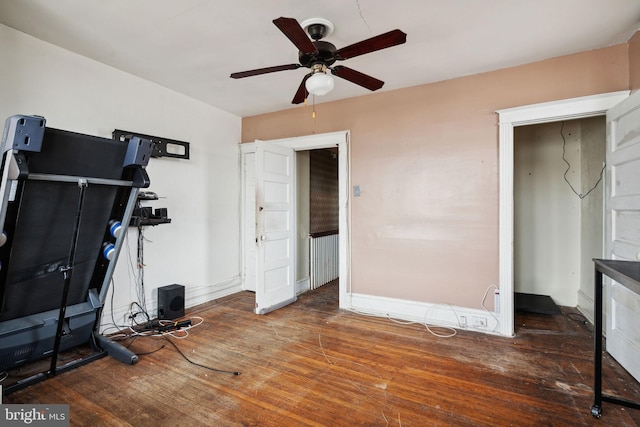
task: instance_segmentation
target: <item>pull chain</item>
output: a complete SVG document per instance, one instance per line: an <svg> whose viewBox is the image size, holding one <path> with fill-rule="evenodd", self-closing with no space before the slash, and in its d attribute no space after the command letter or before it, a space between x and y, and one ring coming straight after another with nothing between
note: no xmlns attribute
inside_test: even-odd
<svg viewBox="0 0 640 427"><path fill-rule="evenodd" d="M314 121L315 124L316 115L315 106L315 95L313 95L312 106L312 118ZM307 103L308 98L305 98L304 100L304 104L305 106L309 105Z"/></svg>
<svg viewBox="0 0 640 427"><path fill-rule="evenodd" d="M312 110L312 117L315 121L316 118L315 105L315 95L313 95Z"/></svg>

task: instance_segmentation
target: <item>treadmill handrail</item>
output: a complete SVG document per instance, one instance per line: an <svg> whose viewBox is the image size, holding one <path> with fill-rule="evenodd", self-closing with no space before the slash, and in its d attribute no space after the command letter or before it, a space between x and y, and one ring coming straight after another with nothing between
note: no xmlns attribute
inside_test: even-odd
<svg viewBox="0 0 640 427"><path fill-rule="evenodd" d="M41 174L36 173L28 175L27 179L37 181L62 182L77 183L82 180L89 184L107 185L125 187L132 187L134 182L130 181L110 179L78 176L50 174Z"/></svg>

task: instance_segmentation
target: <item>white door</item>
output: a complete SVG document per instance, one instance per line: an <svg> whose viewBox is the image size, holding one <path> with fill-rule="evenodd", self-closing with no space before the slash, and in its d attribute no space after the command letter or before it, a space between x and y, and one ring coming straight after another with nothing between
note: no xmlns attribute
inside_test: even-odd
<svg viewBox="0 0 640 427"><path fill-rule="evenodd" d="M611 259L640 261L640 91L632 95L608 111L607 116L607 184L605 192L606 199L605 256ZM640 306L640 297L616 282L607 281L605 286L606 310L606 343L607 351L638 380L640 380Z"/></svg>
<svg viewBox="0 0 640 427"><path fill-rule="evenodd" d="M255 170L257 253L256 262L257 266L256 285L256 314L264 314L296 301L295 280L295 161L293 149L266 143L261 141L256 141Z"/></svg>
<svg viewBox="0 0 640 427"><path fill-rule="evenodd" d="M244 213L243 252L244 256L243 269L243 290L256 292L256 248L257 244L256 221L256 202L255 179L255 152L247 152L242 154L243 161L244 185L243 203L244 209Z"/></svg>

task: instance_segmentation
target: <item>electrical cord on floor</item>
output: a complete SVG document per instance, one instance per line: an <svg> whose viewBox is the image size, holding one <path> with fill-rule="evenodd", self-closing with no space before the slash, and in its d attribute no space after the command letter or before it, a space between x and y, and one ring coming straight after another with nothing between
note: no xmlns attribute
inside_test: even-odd
<svg viewBox="0 0 640 427"><path fill-rule="evenodd" d="M426 320L427 314L429 310L425 311L425 317L424 322L408 321L403 321L392 318L388 313L387 315L387 319L392 322L402 325L420 324L426 328L428 332L437 337L442 338L450 338L456 335L457 331L453 328L444 326L430 325ZM443 330L450 331L445 334L438 333L431 328L438 328Z"/></svg>
<svg viewBox="0 0 640 427"><path fill-rule="evenodd" d="M170 343L183 358L190 363L196 366L216 372L220 373L224 373L231 374L237 376L241 373L237 371L230 371L213 368L205 365L200 364L189 359L169 337L165 335L166 340Z"/></svg>
<svg viewBox="0 0 640 427"><path fill-rule="evenodd" d="M148 355L153 354L165 348L165 345L163 344L158 348L147 352L139 353L134 353L138 356L144 356Z"/></svg>
<svg viewBox="0 0 640 427"><path fill-rule="evenodd" d="M144 315L147 321L147 322L151 320L150 316L145 308L139 303L134 301L130 305L129 310L132 322L133 321L135 321L135 317L140 314ZM138 311L134 313L133 310L136 305L138 307Z"/></svg>
<svg viewBox="0 0 640 427"><path fill-rule="evenodd" d="M138 338L149 337L163 337L188 361L197 366L214 371L214 372L227 373L239 376L241 372L221 370L196 363L188 359L180 350L169 338L170 337L181 339L187 338L189 334L188 330L204 323L204 319L198 316L194 316L189 319L180 321L168 320L154 320L142 324L138 324L127 327L130 331L113 334L108 337L112 340L116 341L132 340L124 347L129 348ZM164 344L158 348L144 353L135 353L138 356L150 355L165 348ZM196 319L196 323L192 322Z"/></svg>
<svg viewBox="0 0 640 427"><path fill-rule="evenodd" d="M131 340L128 344L124 346L125 348L130 349L130 348L137 339L141 337L141 335L135 335L127 337L126 337L114 340L115 341L120 341L128 339L132 339ZM165 346L163 343L159 348L149 351L141 353L134 353L138 356L143 356L152 354L157 352L163 349Z"/></svg>
<svg viewBox="0 0 640 427"><path fill-rule="evenodd" d="M458 333L454 328L446 326L432 325L427 322L427 316L430 310L433 306L432 304L425 312L423 322L415 321L410 321L399 320L391 317L389 313L386 314L386 317L390 322L402 325L411 325L416 324L424 326L428 332L437 337L442 338L450 338L456 335ZM349 309L349 311L361 315L377 318L384 317L379 314L370 313L354 309ZM431 328L436 328L448 331L448 333L444 334L438 333ZM457 318L457 313L452 309Z"/></svg>
<svg viewBox="0 0 640 427"><path fill-rule="evenodd" d="M161 337L168 335L178 339L186 339L189 335L189 330L204 323L204 319L198 316L194 316L188 319L179 321L169 320L154 320L140 324L129 326L115 334L109 335L109 338L115 341L120 341L136 337ZM192 322L196 319L196 323Z"/></svg>

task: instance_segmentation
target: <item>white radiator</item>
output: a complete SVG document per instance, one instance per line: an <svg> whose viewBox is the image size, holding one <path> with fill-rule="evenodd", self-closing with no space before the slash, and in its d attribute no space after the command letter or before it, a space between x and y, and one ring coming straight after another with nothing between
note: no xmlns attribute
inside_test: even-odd
<svg viewBox="0 0 640 427"><path fill-rule="evenodd" d="M330 234L317 237L313 235L309 235L310 247L310 285L311 289L315 289L338 278L339 274L339 234Z"/></svg>

